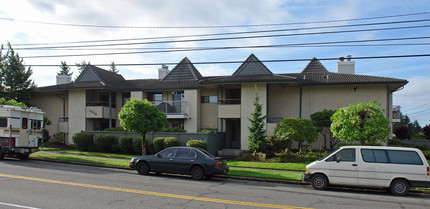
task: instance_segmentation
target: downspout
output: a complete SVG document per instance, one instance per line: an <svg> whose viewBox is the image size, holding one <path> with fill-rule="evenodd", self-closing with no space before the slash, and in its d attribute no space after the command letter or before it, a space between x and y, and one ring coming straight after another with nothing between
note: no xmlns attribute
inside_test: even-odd
<svg viewBox="0 0 430 209"><path fill-rule="evenodd" d="M112 92L109 92L109 128L112 128Z"/></svg>
<svg viewBox="0 0 430 209"><path fill-rule="evenodd" d="M65 119L65 98L62 97L58 95L55 96L59 97L63 102L63 117L62 117L64 121ZM59 128L60 124L61 123L57 123L57 131L60 132L60 126Z"/></svg>
<svg viewBox="0 0 430 209"><path fill-rule="evenodd" d="M301 86L300 89L300 99L299 104L300 102L299 109L299 118L302 118L302 113L303 109L302 111L303 97L303 91Z"/></svg>
<svg viewBox="0 0 430 209"><path fill-rule="evenodd" d="M390 100L389 85L387 85L386 88L386 114L387 118L390 122L390 126L391 132L392 133L394 132L393 131L393 126L392 119L390 120ZM389 139L390 139L392 134L388 136L387 142L387 146L389 143Z"/></svg>

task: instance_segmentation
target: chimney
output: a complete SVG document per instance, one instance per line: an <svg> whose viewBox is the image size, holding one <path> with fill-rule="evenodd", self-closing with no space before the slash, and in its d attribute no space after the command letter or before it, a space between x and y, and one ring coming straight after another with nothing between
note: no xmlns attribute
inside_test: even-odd
<svg viewBox="0 0 430 209"><path fill-rule="evenodd" d="M351 61L352 57L351 55L347 55L346 57L346 61L345 62L345 57L340 57L339 60L341 61L337 62L337 71L338 73L349 74L355 74L355 61Z"/></svg>
<svg viewBox="0 0 430 209"><path fill-rule="evenodd" d="M62 84L66 84L71 83L71 77L73 76L69 75L57 75L56 78L56 84L58 85Z"/></svg>
<svg viewBox="0 0 430 209"><path fill-rule="evenodd" d="M168 66L167 66L163 64L161 67L161 68L158 69L158 78L161 79L162 79L169 74L170 70L168 70Z"/></svg>

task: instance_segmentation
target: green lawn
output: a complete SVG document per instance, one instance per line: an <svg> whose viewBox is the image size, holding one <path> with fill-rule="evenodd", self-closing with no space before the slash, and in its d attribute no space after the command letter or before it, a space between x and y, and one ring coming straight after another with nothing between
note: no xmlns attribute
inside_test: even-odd
<svg viewBox="0 0 430 209"><path fill-rule="evenodd" d="M73 154L77 155L92 156L103 157L112 158L116 158L129 159L129 160L134 157L139 156L137 155L133 155L119 154L109 153L93 152L89 152L73 150L61 150L63 151L59 151L59 153Z"/></svg>
<svg viewBox="0 0 430 209"><path fill-rule="evenodd" d="M257 162L237 161L228 161L228 166L237 167L256 168L270 169L285 170L304 171L306 166L310 162L296 163L269 163Z"/></svg>
<svg viewBox="0 0 430 209"><path fill-rule="evenodd" d="M124 167L128 167L130 159L123 159L125 160L120 159L106 158L99 158L87 156L64 155L61 154L53 153L37 152L30 155L31 158L47 159L52 160L57 160L71 162L76 162L89 163L101 165L117 166Z"/></svg>
<svg viewBox="0 0 430 209"><path fill-rule="evenodd" d="M230 168L230 169L227 175L238 176L252 177L265 178L278 179L287 180L291 180L300 181L303 174L299 173L282 172L278 171L264 170L243 169L237 168Z"/></svg>

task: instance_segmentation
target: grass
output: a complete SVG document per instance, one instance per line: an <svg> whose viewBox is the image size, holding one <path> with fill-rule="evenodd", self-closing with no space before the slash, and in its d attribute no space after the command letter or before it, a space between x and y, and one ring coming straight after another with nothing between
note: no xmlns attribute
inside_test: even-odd
<svg viewBox="0 0 430 209"><path fill-rule="evenodd" d="M61 148L57 148L45 147L41 148L43 147L40 147L40 150L45 151L54 151L61 150Z"/></svg>
<svg viewBox="0 0 430 209"><path fill-rule="evenodd" d="M280 179L285 180L289 180L300 181L303 174L299 173L281 172L277 171L265 170L242 169L238 168L230 168L230 169L227 175L238 176L252 177L263 178Z"/></svg>
<svg viewBox="0 0 430 209"><path fill-rule="evenodd" d="M269 163L257 162L237 161L228 161L228 166L237 167L256 168L268 169L285 170L304 171L306 166L310 162L296 163Z"/></svg>
<svg viewBox="0 0 430 209"><path fill-rule="evenodd" d="M124 160L120 159L106 158L99 158L95 157L70 155L65 155L54 153L37 152L30 155L31 158L37 158L42 159L55 160L71 162L75 162L88 163L102 165L117 166L124 167L128 167L129 165L129 160L124 159Z"/></svg>
<svg viewBox="0 0 430 209"><path fill-rule="evenodd" d="M115 158L130 159L137 156L137 155L116 154L112 153L107 153L93 152L89 152L73 150L61 150L63 151L59 151L59 153L71 154L89 156L103 157L110 158Z"/></svg>

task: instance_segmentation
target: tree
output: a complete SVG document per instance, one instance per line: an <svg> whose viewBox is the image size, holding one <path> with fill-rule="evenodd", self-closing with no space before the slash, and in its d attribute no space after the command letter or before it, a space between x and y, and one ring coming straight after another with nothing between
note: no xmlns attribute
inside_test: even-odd
<svg viewBox="0 0 430 209"><path fill-rule="evenodd" d="M291 144L293 140L299 142L299 152L301 152L303 143L309 144L317 140L318 134L317 129L315 128L310 120L299 118L294 118L285 118L280 121L275 127L274 131L274 135L277 139L285 141L285 148L283 149L291 150Z"/></svg>
<svg viewBox="0 0 430 209"><path fill-rule="evenodd" d="M249 133L248 138L249 142L248 147L250 151L254 152L254 153L263 151L265 149L266 141L265 142L266 135L266 131L264 127L264 120L265 120L267 116L266 115L262 116L262 106L259 102L259 97L257 92L257 88L256 86L255 95L255 99L253 103L254 107L254 111L251 115L251 118L247 118L250 122L250 126L248 126Z"/></svg>
<svg viewBox="0 0 430 209"><path fill-rule="evenodd" d="M388 119L384 116L382 112L385 111L379 108L380 104L374 101L367 104L358 103L350 106L338 109L331 119L332 121L331 130L333 133L334 137L338 137L339 139L347 142L352 141L359 141L363 145L367 143L374 143L378 140L386 140L390 133L390 128Z"/></svg>
<svg viewBox="0 0 430 209"><path fill-rule="evenodd" d="M404 125L402 125L398 126L398 127L394 129L394 133L398 139L409 139L411 134L410 130L409 130L408 126Z"/></svg>
<svg viewBox="0 0 430 209"><path fill-rule="evenodd" d="M76 63L74 64L78 67L78 71L80 75L81 74L88 64L89 65L90 65L90 61L88 61L88 63L84 60L83 59L80 63Z"/></svg>
<svg viewBox="0 0 430 209"><path fill-rule="evenodd" d="M8 49L6 55L3 56L2 60L1 73L3 89L2 93L4 94L3 96L7 99L12 99L29 104L30 98L36 87L34 83L30 78L33 72L30 66L26 69L23 63L23 59L14 51L10 43L8 43Z"/></svg>
<svg viewBox="0 0 430 209"><path fill-rule="evenodd" d="M66 63L66 61L61 61L61 65L60 67L61 69L58 73L57 71L57 75L63 75L72 76L73 72L70 72L71 68Z"/></svg>
<svg viewBox="0 0 430 209"><path fill-rule="evenodd" d="M146 155L146 146L145 133L152 131L156 131L167 126L167 119L166 115L157 108L157 107L147 100L130 99L122 108L118 116L120 120L120 124L125 130L138 132L142 137L142 155Z"/></svg>
<svg viewBox="0 0 430 209"><path fill-rule="evenodd" d="M324 109L323 111L317 112L314 113L310 115L313 124L317 130L324 138L324 149L327 149L327 140L329 140L329 147L331 151L340 141L338 138L333 137L333 135L331 131L330 132L331 121L330 119L335 112L334 110L330 110Z"/></svg>
<svg viewBox="0 0 430 209"><path fill-rule="evenodd" d="M429 124L425 126L424 125L423 131L426 138L426 139L430 139L430 124Z"/></svg>
<svg viewBox="0 0 430 209"><path fill-rule="evenodd" d="M111 65L110 66L110 71L117 74L119 73L119 71L116 67L114 62L112 61Z"/></svg>

